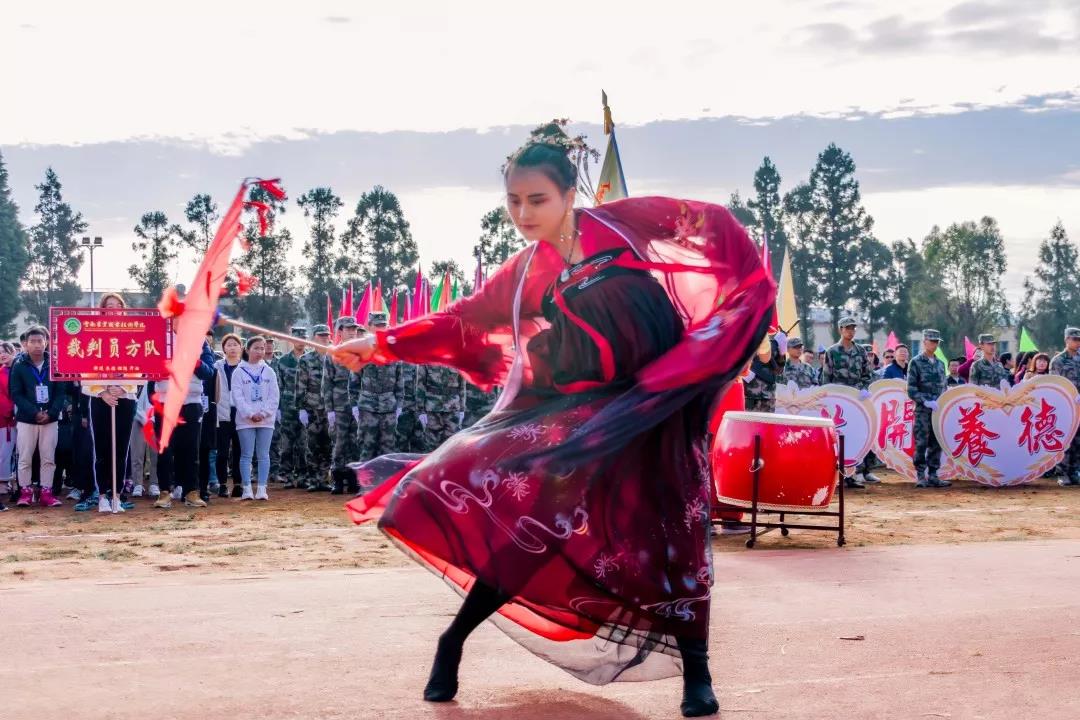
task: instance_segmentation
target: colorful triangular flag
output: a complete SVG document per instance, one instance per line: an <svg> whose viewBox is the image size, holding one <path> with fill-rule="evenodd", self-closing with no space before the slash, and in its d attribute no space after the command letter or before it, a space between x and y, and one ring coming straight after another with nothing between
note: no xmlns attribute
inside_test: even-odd
<svg viewBox="0 0 1080 720"><path fill-rule="evenodd" d="M608 137L608 141L604 159L598 179L595 197L595 204L599 205L605 202L622 199L629 196L623 171L610 109L608 105L606 93L602 91L602 99L604 114L604 130Z"/></svg>
<svg viewBox="0 0 1080 720"><path fill-rule="evenodd" d="M1026 328L1022 328L1018 348L1019 352L1038 352L1038 348L1029 334Z"/></svg>

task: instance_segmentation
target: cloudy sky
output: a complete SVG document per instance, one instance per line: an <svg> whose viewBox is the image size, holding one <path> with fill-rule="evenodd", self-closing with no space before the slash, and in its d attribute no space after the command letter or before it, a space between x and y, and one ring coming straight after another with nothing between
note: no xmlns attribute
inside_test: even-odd
<svg viewBox="0 0 1080 720"><path fill-rule="evenodd" d="M331 185L351 207L362 192L378 182L399 193L425 259L454 257L466 265L483 213L500 202L498 166L532 126L551 117L570 117L600 143L600 88L611 96L631 193L659 192L723 201L736 188L748 192L753 171L765 154L778 163L787 187L805 179L817 153L831 140L852 152L879 238L923 237L932 226L992 214L1007 234L1012 297L1032 265L1036 243L1058 219L1080 240L1080 2L1073 0L908 1L902 4L873 1L758 0L754 3L698 2L527 5L501 2L201 2L17 2L0 10L0 67L5 67L0 143L25 220L32 221L33 187L51 164L65 183L65 194L110 246L98 263L99 285L125 287L132 226L144 210L163 209L177 222L188 197L208 191L223 202L244 175L281 176L293 197L315 185ZM299 234L307 230L295 206L284 219ZM180 282L192 271L186 260L174 268Z"/></svg>

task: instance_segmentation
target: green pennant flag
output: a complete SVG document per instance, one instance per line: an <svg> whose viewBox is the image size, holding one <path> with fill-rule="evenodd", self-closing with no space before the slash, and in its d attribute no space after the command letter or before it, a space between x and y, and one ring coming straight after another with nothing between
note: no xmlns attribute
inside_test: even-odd
<svg viewBox="0 0 1080 720"><path fill-rule="evenodd" d="M445 278L440 282L432 296L430 312L436 312L440 305L440 304L444 290Z"/></svg>
<svg viewBox="0 0 1080 720"><path fill-rule="evenodd" d="M1038 348L1030 336L1026 328L1022 328L1019 343L1019 352L1037 352Z"/></svg>
<svg viewBox="0 0 1080 720"><path fill-rule="evenodd" d="M459 297L460 291L458 282L458 278L454 278L452 287L451 296L451 302L456 301Z"/></svg>
<svg viewBox="0 0 1080 720"><path fill-rule="evenodd" d="M935 351L935 355L947 368L949 360L939 343L938 349Z"/></svg>

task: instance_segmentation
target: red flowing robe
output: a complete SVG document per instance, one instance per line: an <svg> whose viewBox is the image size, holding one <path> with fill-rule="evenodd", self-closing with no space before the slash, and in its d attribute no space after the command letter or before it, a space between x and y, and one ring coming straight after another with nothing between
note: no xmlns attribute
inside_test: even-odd
<svg viewBox="0 0 1080 720"><path fill-rule="evenodd" d="M583 261L569 267L548 243L531 244L506 262L478 292L437 313L377 333L376 363L430 363L455 367L481 388L504 387L494 411L427 456L393 455L375 459L356 469L365 494L346 505L357 523L379 518L379 528L395 543L462 593L478 580L513 597L494 619L507 634L530 650L591 684L670 677L681 672L676 636L707 638L712 572L709 539L710 475L705 444L709 407L752 357L767 329L776 290L746 232L723 207L658 197L632 198L577 211Z"/></svg>

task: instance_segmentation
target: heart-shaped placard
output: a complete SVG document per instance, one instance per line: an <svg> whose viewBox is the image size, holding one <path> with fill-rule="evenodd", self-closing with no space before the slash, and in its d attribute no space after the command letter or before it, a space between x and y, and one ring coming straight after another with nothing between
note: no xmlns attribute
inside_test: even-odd
<svg viewBox="0 0 1080 720"><path fill-rule="evenodd" d="M870 387L871 396L870 401L874 408L876 419L873 443L873 452L888 468L914 482L918 479L913 459L915 447L914 428L914 416L915 402L908 397L906 381L895 379L875 381Z"/></svg>
<svg viewBox="0 0 1080 720"><path fill-rule="evenodd" d="M838 435L843 435L845 443L845 467L852 467L860 464L871 449L875 424L875 413L869 401L861 399L860 391L843 385L831 384L799 390L793 381L784 386L776 386L776 413L814 417L826 417L834 420Z"/></svg>
<svg viewBox="0 0 1080 720"><path fill-rule="evenodd" d="M938 399L939 407L933 416L934 431L942 447L942 477L957 477L996 487L1014 485L1032 482L1062 461L1080 423L1077 391L1070 381L1059 376L1042 375L1010 388L1005 382L1002 389L965 385L950 388Z"/></svg>

